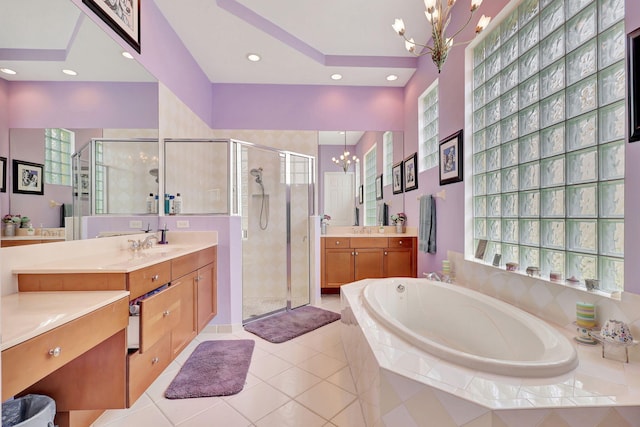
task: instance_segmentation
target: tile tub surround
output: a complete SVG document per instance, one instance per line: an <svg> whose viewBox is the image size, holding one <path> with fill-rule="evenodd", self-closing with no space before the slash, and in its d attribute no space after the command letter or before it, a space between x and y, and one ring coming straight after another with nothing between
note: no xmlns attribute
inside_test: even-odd
<svg viewBox="0 0 640 427"><path fill-rule="evenodd" d="M341 287L342 312L341 331L347 357L368 426L390 426L406 425L447 427L452 426L478 427L563 426L581 425L609 427L640 426L640 363L627 364L609 359L602 359L600 346L586 346L575 344L580 363L577 369L559 377L526 379L482 373L453 364L416 349L381 326L366 311L362 303L361 290L372 280L364 280ZM558 331L570 338L575 334L565 328L557 327Z"/></svg>
<svg viewBox="0 0 640 427"><path fill-rule="evenodd" d="M504 269L470 260L465 260L463 254L449 251L448 255L455 278L456 283L516 306L548 322L566 329L574 336L576 316L576 302L582 302L594 304L596 308L596 328L600 327L609 319L621 320L629 325L633 336L640 339L640 295L622 292L620 299L611 298L601 293L586 291L585 287L581 288L527 276L524 272L508 272ZM629 349L630 361L640 363L640 345Z"/></svg>

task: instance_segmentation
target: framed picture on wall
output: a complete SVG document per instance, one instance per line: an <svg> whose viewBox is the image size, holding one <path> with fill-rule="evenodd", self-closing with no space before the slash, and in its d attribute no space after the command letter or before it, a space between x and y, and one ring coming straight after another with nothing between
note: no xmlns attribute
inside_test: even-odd
<svg viewBox="0 0 640 427"><path fill-rule="evenodd" d="M442 140L439 145L439 169L440 185L448 184L461 181L463 180L463 131L462 129L458 131Z"/></svg>
<svg viewBox="0 0 640 427"><path fill-rule="evenodd" d="M404 191L410 191L418 188L417 163L417 153L414 154L405 159L403 163L403 171Z"/></svg>
<svg viewBox="0 0 640 427"><path fill-rule="evenodd" d="M42 195L44 194L44 183L43 179L44 170L44 166L45 165L18 160L13 160L13 192L16 193Z"/></svg>
<svg viewBox="0 0 640 427"><path fill-rule="evenodd" d="M361 206L362 205L364 201L364 186L362 185L359 186L359 190L358 201Z"/></svg>
<svg viewBox="0 0 640 427"><path fill-rule="evenodd" d="M92 0L82 0L82 2L107 24L107 25L130 45L139 53L141 52L140 43L140 0L116 1Z"/></svg>
<svg viewBox="0 0 640 427"><path fill-rule="evenodd" d="M629 34L627 43L628 65L627 79L628 95L629 127L629 142L633 142L640 141L640 76L637 75L640 73L640 27Z"/></svg>
<svg viewBox="0 0 640 427"><path fill-rule="evenodd" d="M397 194L402 193L404 188L403 185L403 161L395 164L392 168L392 184L393 194Z"/></svg>
<svg viewBox="0 0 640 427"><path fill-rule="evenodd" d="M383 186L382 175L380 175L376 178L375 182L376 200L380 200L383 199Z"/></svg>
<svg viewBox="0 0 640 427"><path fill-rule="evenodd" d="M0 157L0 192L6 192L7 169L7 158L5 157Z"/></svg>

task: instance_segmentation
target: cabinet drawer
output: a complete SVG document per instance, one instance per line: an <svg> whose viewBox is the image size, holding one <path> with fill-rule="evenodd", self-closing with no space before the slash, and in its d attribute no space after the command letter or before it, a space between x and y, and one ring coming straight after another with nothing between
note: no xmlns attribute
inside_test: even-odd
<svg viewBox="0 0 640 427"><path fill-rule="evenodd" d="M213 247L207 248L200 251L182 256L171 261L172 263L171 267L172 271L172 280L183 276L202 267L215 261L216 253L217 251L215 246Z"/></svg>
<svg viewBox="0 0 640 427"><path fill-rule="evenodd" d="M2 351L2 397L3 401L28 387L89 350L121 330L127 327L128 315L128 298L124 298L13 347ZM52 354L57 348L59 352L57 356Z"/></svg>
<svg viewBox="0 0 640 427"><path fill-rule="evenodd" d="M140 353L144 353L162 338L166 335L169 335L171 331L180 321L181 315L180 286L169 286L168 288L140 302Z"/></svg>
<svg viewBox="0 0 640 427"><path fill-rule="evenodd" d="M393 237L388 239L388 247L391 248L412 248L414 239L412 238L404 237L406 238L400 237Z"/></svg>
<svg viewBox="0 0 640 427"><path fill-rule="evenodd" d="M171 261L166 261L151 266L134 271L128 274L128 286L130 293L130 299L133 299L145 294L171 281Z"/></svg>
<svg viewBox="0 0 640 427"><path fill-rule="evenodd" d="M350 238L342 238L330 237L326 237L325 240L325 246L327 249L338 248L349 248L350 246Z"/></svg>
<svg viewBox="0 0 640 427"><path fill-rule="evenodd" d="M357 237L359 238L352 238L350 244L350 248L386 248L388 245L388 238L384 237L361 237L363 238Z"/></svg>
<svg viewBox="0 0 640 427"><path fill-rule="evenodd" d="M167 334L143 354L138 351L128 356L128 396L127 406L130 407L138 399L157 377L161 374L171 361L170 340L170 335Z"/></svg>

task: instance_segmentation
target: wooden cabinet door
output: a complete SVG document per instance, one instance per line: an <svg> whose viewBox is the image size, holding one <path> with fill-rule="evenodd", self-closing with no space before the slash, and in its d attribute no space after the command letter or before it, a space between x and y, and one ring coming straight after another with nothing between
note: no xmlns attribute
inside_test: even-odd
<svg viewBox="0 0 640 427"><path fill-rule="evenodd" d="M396 248L390 248L385 250L384 261L384 269L385 277L413 277L414 263L413 250L410 248L406 249Z"/></svg>
<svg viewBox="0 0 640 427"><path fill-rule="evenodd" d="M189 343L196 335L196 322L195 318L196 296L195 292L197 272L194 271L172 282L170 288L176 289L176 297L179 302L180 307L179 316L176 323L171 330L171 339L172 359L176 357Z"/></svg>
<svg viewBox="0 0 640 427"><path fill-rule="evenodd" d="M196 279L197 305L197 332L199 333L217 313L217 294L216 271L215 263L212 263L198 270Z"/></svg>
<svg viewBox="0 0 640 427"><path fill-rule="evenodd" d="M324 281L325 287L338 287L346 283L354 282L354 263L353 256L354 250L349 248L343 248L339 249L325 249Z"/></svg>
<svg viewBox="0 0 640 427"><path fill-rule="evenodd" d="M354 255L355 263L354 261L355 271L353 280L355 281L368 278L380 278L384 277L383 254L384 250L381 248L368 248L364 249L356 247Z"/></svg>

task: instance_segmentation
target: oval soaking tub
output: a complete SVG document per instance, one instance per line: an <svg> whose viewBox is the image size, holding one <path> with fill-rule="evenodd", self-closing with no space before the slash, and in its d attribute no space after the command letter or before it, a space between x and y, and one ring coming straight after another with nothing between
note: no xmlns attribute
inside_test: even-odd
<svg viewBox="0 0 640 427"><path fill-rule="evenodd" d="M391 278L372 281L364 288L363 295L364 304L371 315L399 336L419 348L445 360L471 369L498 374L519 377L547 377L561 375L574 369L578 364L577 354L572 343L558 331L540 319L516 307L478 292L460 286L422 279Z"/></svg>

